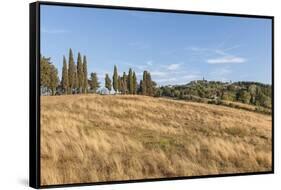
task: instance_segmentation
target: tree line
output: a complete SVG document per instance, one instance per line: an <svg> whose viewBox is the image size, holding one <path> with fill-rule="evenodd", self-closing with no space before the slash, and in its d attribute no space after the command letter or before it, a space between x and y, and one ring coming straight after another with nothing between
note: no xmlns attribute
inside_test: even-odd
<svg viewBox="0 0 281 190"><path fill-rule="evenodd" d="M232 83L225 83L218 81L196 80L198 81L191 81L190 83L183 85L166 86L162 86L156 89L155 95L161 97L170 97L178 99L186 100L201 101L204 99L215 100L218 102L222 100L234 102L240 102L257 106L261 106L267 108L271 108L272 104L272 99L271 101L272 93L272 89L271 85L268 85L256 82L248 82L244 81Z"/></svg>
<svg viewBox="0 0 281 190"><path fill-rule="evenodd" d="M271 85L267 85L255 82L247 82L225 83L218 81L196 80L184 85L170 85L157 87L157 83L152 80L150 72L146 71L143 71L141 80L138 82L136 72L129 68L128 73L124 72L119 73L116 64L113 69L113 75L105 74L105 88L111 93L112 89L116 94L136 94L160 97L168 97L185 100L201 101L202 99L206 99L219 101L221 100L234 101L270 108L272 103L271 97L272 97ZM103 93L99 90L101 86L96 72L90 72L90 78L88 78L87 58L78 53L76 64L74 61L74 57L71 48L69 51L68 62L65 56L63 56L62 77L60 81L57 68L52 64L50 59L43 56L40 59L41 62L40 67L41 93L48 92L52 95L61 94Z"/></svg>
<svg viewBox="0 0 281 190"><path fill-rule="evenodd" d="M71 94L94 93L98 93L98 90L101 86L96 72L90 72L90 79L88 79L88 75L87 60L86 56L84 55L82 60L82 54L78 53L76 64L75 65L72 49L70 49L69 52L68 63L64 55L63 57L62 76L60 81L58 74L58 71L54 64L52 64L51 59L41 56L40 61L40 69L41 93L47 92L51 91L51 95L60 94ZM136 74L130 67L128 74L125 72L121 75L118 74L117 66L115 64L112 78L107 74L105 74L105 87L110 93L113 89L115 93L122 94L138 94L151 96L155 96L156 87L156 83L152 80L151 75L148 71L143 71L143 76L139 83L138 82Z"/></svg>

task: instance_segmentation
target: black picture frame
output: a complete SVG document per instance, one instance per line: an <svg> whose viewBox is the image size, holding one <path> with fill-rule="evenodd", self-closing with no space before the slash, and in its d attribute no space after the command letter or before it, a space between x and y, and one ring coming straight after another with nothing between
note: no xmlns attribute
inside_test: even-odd
<svg viewBox="0 0 281 190"><path fill-rule="evenodd" d="M239 14L228 13L206 12L197 11L177 10L150 8L134 7L118 6L104 5L82 4L71 3L51 2L40 1L40 2L29 3L29 26L30 60L29 67L30 71L29 90L29 124L30 122L29 131L29 183L30 187L37 188L69 187L76 186L86 186L91 185L112 184L129 183L142 182L161 181L174 180L179 180L201 178L210 178L217 177L238 176L252 175L269 174L274 174L274 16ZM40 5L50 5L59 6L76 7L99 8L107 9L130 10L153 12L176 13L218 16L240 17L251 18L262 18L271 20L272 30L271 38L272 44L272 109L272 167L271 171L261 172L236 173L213 175L191 176L174 177L168 178L146 179L135 180L113 181L86 183L63 184L45 185L41 186L40 181Z"/></svg>

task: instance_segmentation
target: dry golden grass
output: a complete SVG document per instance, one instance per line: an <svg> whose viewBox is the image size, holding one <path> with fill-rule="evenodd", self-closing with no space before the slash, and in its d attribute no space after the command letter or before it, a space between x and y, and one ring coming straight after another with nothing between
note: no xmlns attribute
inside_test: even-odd
<svg viewBox="0 0 281 190"><path fill-rule="evenodd" d="M237 109L220 106L140 96L130 96L73 95L65 96L41 97L41 185L75 183L153 178L216 174L265 171L270 171L272 166L271 159L271 116Z"/></svg>

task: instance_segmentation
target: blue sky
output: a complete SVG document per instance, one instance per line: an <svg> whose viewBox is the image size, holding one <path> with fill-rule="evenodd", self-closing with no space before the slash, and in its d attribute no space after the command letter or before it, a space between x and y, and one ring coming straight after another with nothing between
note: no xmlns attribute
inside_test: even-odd
<svg viewBox="0 0 281 190"><path fill-rule="evenodd" d="M41 5L41 54L47 57L51 57L52 62L58 67L60 77L64 54L68 60L69 47L73 50L76 62L78 51L87 56L88 66L88 72L97 72L100 81L103 86L105 73L112 75L113 68L116 64L120 75L131 67L136 72L138 80L142 78L142 72L147 69L151 74L152 78L158 85L179 84L185 84L192 80L196 80L204 78L208 80L235 81L254 81L271 84L271 20L267 19L214 16L164 13L86 8Z"/></svg>

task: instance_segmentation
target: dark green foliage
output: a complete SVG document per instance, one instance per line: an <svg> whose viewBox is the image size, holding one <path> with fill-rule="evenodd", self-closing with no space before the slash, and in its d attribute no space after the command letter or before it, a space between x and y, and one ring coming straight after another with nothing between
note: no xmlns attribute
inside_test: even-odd
<svg viewBox="0 0 281 190"><path fill-rule="evenodd" d="M143 95L147 95L147 71L144 71L143 74L143 80L141 82L141 92Z"/></svg>
<svg viewBox="0 0 281 190"><path fill-rule="evenodd" d="M83 58L83 88L82 86L83 90L83 93L87 93L88 87L88 77L87 64L87 60L85 55Z"/></svg>
<svg viewBox="0 0 281 190"><path fill-rule="evenodd" d="M128 88L127 86L128 90L129 95L130 94L133 94L134 89L133 91L134 85L132 69L130 67L128 75L127 84Z"/></svg>
<svg viewBox="0 0 281 190"><path fill-rule="evenodd" d="M117 81L118 80L117 84L118 84L117 88L118 92L122 92L122 77L118 76L118 77Z"/></svg>
<svg viewBox="0 0 281 190"><path fill-rule="evenodd" d="M143 82L144 81L140 80L140 86L139 84L138 94L143 94Z"/></svg>
<svg viewBox="0 0 281 190"><path fill-rule="evenodd" d="M137 78L135 72L133 72L133 78L132 76L133 82L132 80L133 86L133 92L132 90L133 94L137 94L137 86L138 88L137 84L138 86L137 82Z"/></svg>
<svg viewBox="0 0 281 190"><path fill-rule="evenodd" d="M69 52L69 57L68 62L69 60L68 69L68 75L69 81L68 79L69 85L69 92L72 93L73 93L73 90L75 86L76 80L76 73L75 75L76 70L75 72L76 69L74 61L72 49L70 49Z"/></svg>
<svg viewBox="0 0 281 190"><path fill-rule="evenodd" d="M128 93L127 82L127 78L128 78L125 71L124 73L123 71L123 76L121 78L121 93L123 94L127 94Z"/></svg>
<svg viewBox="0 0 281 190"><path fill-rule="evenodd" d="M77 72L77 68L75 64L74 67L75 65L74 70L74 80L73 89L72 90L74 94L80 93L79 92L79 81Z"/></svg>
<svg viewBox="0 0 281 190"><path fill-rule="evenodd" d="M141 94L150 96L154 96L155 91L156 87L156 83L153 81L152 80L150 73L146 71L144 71L143 74L143 80L142 80L140 85L141 90Z"/></svg>
<svg viewBox="0 0 281 190"><path fill-rule="evenodd" d="M55 95L56 89L59 83L58 71L57 70L54 65L51 64L50 67L50 83L49 88L51 89L52 93L52 95Z"/></svg>
<svg viewBox="0 0 281 190"><path fill-rule="evenodd" d="M223 91L222 94L221 99L224 100L231 101L235 101L236 99L236 94L230 91Z"/></svg>
<svg viewBox="0 0 281 190"><path fill-rule="evenodd" d="M83 65L81 55L79 51L77 59L77 75L78 89L79 93L82 93L82 91L84 79Z"/></svg>
<svg viewBox="0 0 281 190"><path fill-rule="evenodd" d="M63 56L63 62L62 75L62 79L61 83L64 94L67 94L68 92L69 83L68 80L68 71L67 64L65 56Z"/></svg>
<svg viewBox="0 0 281 190"><path fill-rule="evenodd" d="M100 83L98 81L97 73L91 73L90 88L95 94L97 90L100 86Z"/></svg>
<svg viewBox="0 0 281 190"><path fill-rule="evenodd" d="M146 88L147 94L145 95L152 96L154 95L154 87L155 85L151 78L151 76L149 72L147 72L146 79L145 83L146 81L146 86L147 90Z"/></svg>
<svg viewBox="0 0 281 190"><path fill-rule="evenodd" d="M46 58L41 56L40 59L40 82L41 87L48 87L50 82L50 64L51 66L50 58Z"/></svg>
<svg viewBox="0 0 281 190"><path fill-rule="evenodd" d="M271 98L272 94L271 85L268 85L255 82L245 82L227 83L216 81L196 80L184 85L165 86L157 87L155 96L159 96L161 91L161 96L173 97L174 98L188 100L195 100L199 99L214 100L216 102L220 100L233 101L238 101L243 103L250 104L267 108L271 108ZM179 89L180 93L177 92ZM159 89L161 90L159 93Z"/></svg>
<svg viewBox="0 0 281 190"><path fill-rule="evenodd" d="M41 85L40 83L41 88L46 88L46 91L44 92L48 92L50 89L52 95L55 95L56 91L57 86L58 88L59 83L58 72L55 66L51 63L50 58L40 57L40 79Z"/></svg>
<svg viewBox="0 0 281 190"><path fill-rule="evenodd" d="M242 90L238 92L237 96L237 100L238 100L244 103L249 104L251 99L251 97L250 93L245 90Z"/></svg>
<svg viewBox="0 0 281 190"><path fill-rule="evenodd" d="M118 90L118 74L116 65L114 65L114 72L112 80L113 80L113 88L115 91L116 93Z"/></svg>
<svg viewBox="0 0 281 190"><path fill-rule="evenodd" d="M159 88L158 87L155 91L155 95L153 96L158 97L164 96L163 95L163 89Z"/></svg>
<svg viewBox="0 0 281 190"><path fill-rule="evenodd" d="M108 75L107 73L105 76L105 86L109 91L110 92L112 88L112 84L111 80Z"/></svg>

